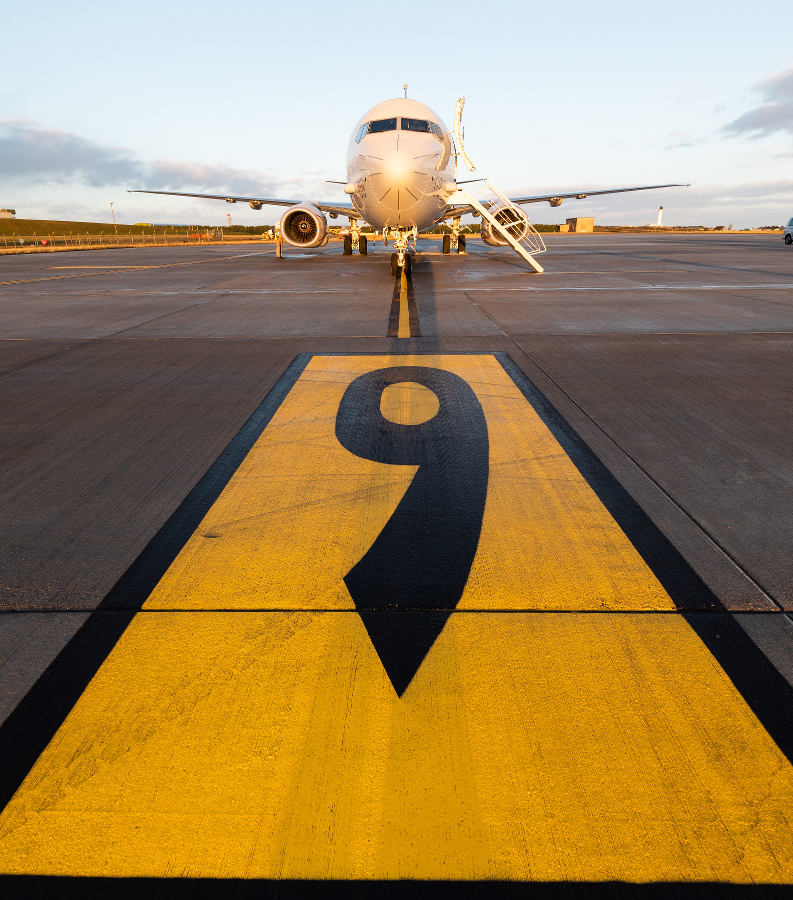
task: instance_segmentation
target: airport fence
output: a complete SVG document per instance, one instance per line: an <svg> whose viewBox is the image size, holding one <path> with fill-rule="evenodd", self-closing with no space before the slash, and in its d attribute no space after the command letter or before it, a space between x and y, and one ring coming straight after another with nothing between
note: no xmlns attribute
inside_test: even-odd
<svg viewBox="0 0 793 900"><path fill-rule="evenodd" d="M255 242L259 243L274 240L260 235L227 235L219 230L195 231L183 233L154 232L124 233L90 233L10 234L0 235L0 249L9 251L52 250L69 248L78 249L144 246L160 246L193 245L203 243L225 243Z"/></svg>

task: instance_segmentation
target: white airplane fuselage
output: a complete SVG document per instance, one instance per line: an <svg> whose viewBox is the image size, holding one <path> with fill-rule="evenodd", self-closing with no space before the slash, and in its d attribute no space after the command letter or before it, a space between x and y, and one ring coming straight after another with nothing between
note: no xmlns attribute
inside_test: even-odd
<svg viewBox="0 0 793 900"><path fill-rule="evenodd" d="M358 226L363 221L393 241L392 271L411 269L409 250L418 234L445 220L451 221L449 240L444 239L444 253L464 248L464 237L460 232L461 217L470 214L481 218L480 237L488 246L511 246L536 273L544 271L533 256L546 250L539 234L532 228L522 205L547 201L556 208L566 199L583 199L590 196L683 186L670 184L588 190L514 197L500 193L488 178L475 179L483 185L472 192L456 185L456 164L458 155L471 172L475 168L464 150L461 121L465 98L457 100L453 139L438 115L425 104L403 97L376 104L360 118L347 144L345 192L351 199L344 204L315 200L302 201L254 196L143 190L138 192L248 203L256 211L270 204L287 208L280 220L277 254L281 255L284 244L306 250L325 246L330 238L327 218L349 217L350 229L344 240L344 255L357 251L367 254L367 243Z"/></svg>
<svg viewBox="0 0 793 900"><path fill-rule="evenodd" d="M455 160L448 131L442 121L429 107L415 100L398 98L383 102L370 109L357 123L348 143L346 164L347 184L345 191L350 194L354 210L375 229L416 229L421 232L439 220L448 207L447 200L455 190Z"/></svg>

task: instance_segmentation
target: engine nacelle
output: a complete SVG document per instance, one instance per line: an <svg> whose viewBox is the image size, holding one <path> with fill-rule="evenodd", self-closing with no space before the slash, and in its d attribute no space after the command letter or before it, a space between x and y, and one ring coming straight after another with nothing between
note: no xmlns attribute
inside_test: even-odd
<svg viewBox="0 0 793 900"><path fill-rule="evenodd" d="M289 208L280 220L280 233L284 241L292 246L307 249L323 246L328 241L327 222L323 214L315 207L308 203L303 203Z"/></svg>
<svg viewBox="0 0 793 900"><path fill-rule="evenodd" d="M525 238L529 231L529 224L527 216L523 210L518 207L508 206L500 204L487 210L501 225L507 229L514 240L519 242ZM483 242L491 246L503 246L509 244L506 239L483 215L480 226L480 232Z"/></svg>

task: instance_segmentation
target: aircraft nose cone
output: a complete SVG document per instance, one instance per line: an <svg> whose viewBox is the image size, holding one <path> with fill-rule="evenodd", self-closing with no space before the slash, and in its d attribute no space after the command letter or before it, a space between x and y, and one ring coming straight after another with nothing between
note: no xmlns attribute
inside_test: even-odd
<svg viewBox="0 0 793 900"><path fill-rule="evenodd" d="M371 183L375 197L382 206L391 211L402 212L411 207L418 201L419 195L416 188L416 176L412 162L412 154L401 150L394 149L383 154L378 173L371 176Z"/></svg>
<svg viewBox="0 0 793 900"><path fill-rule="evenodd" d="M388 183L394 187L404 187L410 180L412 173L408 154L403 151L395 150L388 153L383 159L383 176L387 179Z"/></svg>

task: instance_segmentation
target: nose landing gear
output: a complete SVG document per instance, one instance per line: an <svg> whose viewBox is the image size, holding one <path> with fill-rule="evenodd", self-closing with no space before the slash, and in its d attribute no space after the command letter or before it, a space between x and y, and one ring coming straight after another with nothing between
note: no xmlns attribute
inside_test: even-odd
<svg viewBox="0 0 793 900"><path fill-rule="evenodd" d="M389 229L384 227L384 243L387 241L389 230L394 240L394 245L396 252L392 254L391 259L392 274L397 275L401 270L408 276L411 272L411 256L408 252L411 247L411 240L416 241L418 234L417 228L414 225L410 230L404 230L399 228ZM411 248L415 250L415 244Z"/></svg>

